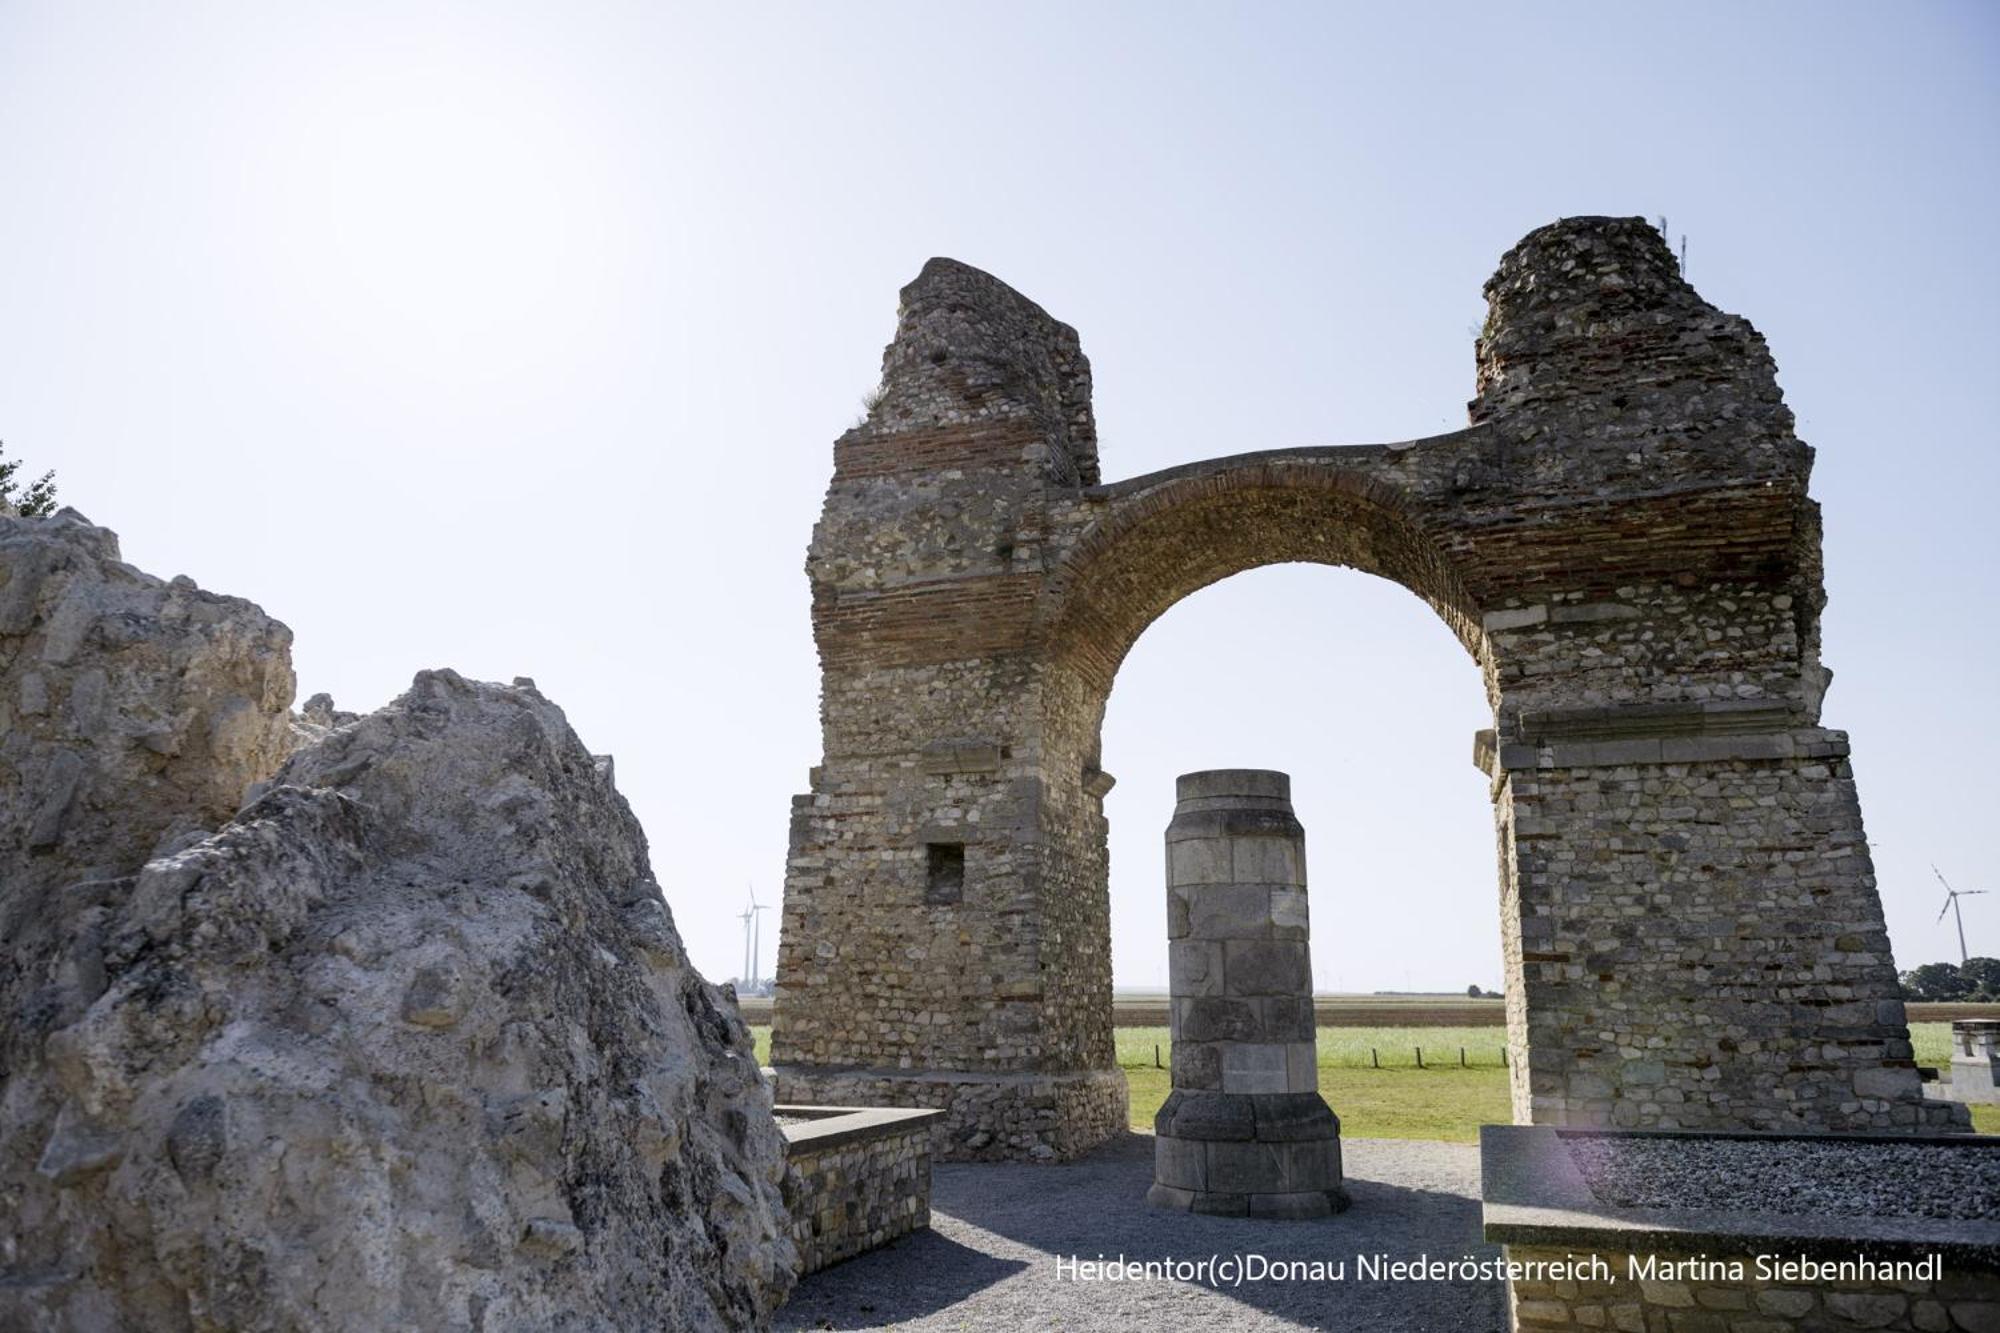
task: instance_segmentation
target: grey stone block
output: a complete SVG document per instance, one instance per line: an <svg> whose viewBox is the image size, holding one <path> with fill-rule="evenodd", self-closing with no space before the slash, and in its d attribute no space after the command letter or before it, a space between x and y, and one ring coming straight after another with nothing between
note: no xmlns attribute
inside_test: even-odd
<svg viewBox="0 0 2000 1333"><path fill-rule="evenodd" d="M1303 828L1289 809L1274 809L1252 803L1239 802L1228 806L1194 811L1178 810L1168 829L1165 839L1169 845L1188 839L1236 839L1258 837L1283 838L1297 842L1303 839Z"/></svg>
<svg viewBox="0 0 2000 1333"><path fill-rule="evenodd" d="M1195 1190L1207 1189L1209 1179L1208 1144L1202 1141L1163 1136L1155 1136L1155 1178L1157 1182L1176 1188Z"/></svg>
<svg viewBox="0 0 2000 1333"><path fill-rule="evenodd" d="M1206 940L1245 939L1269 939L1272 935L1272 896L1269 888L1257 885L1228 884L1196 888L1189 892L1190 936Z"/></svg>
<svg viewBox="0 0 2000 1333"><path fill-rule="evenodd" d="M1287 1046L1287 1091L1292 1093L1317 1092L1318 1083L1316 1043L1311 1040L1291 1042Z"/></svg>
<svg viewBox="0 0 2000 1333"><path fill-rule="evenodd" d="M1310 959L1307 942L1302 940L1232 940L1224 943L1224 972L1226 993L1233 996L1298 996L1311 994Z"/></svg>
<svg viewBox="0 0 2000 1333"><path fill-rule="evenodd" d="M1254 1099L1257 1139L1269 1142L1338 1137L1339 1121L1318 1092L1259 1097Z"/></svg>
<svg viewBox="0 0 2000 1333"><path fill-rule="evenodd" d="M1282 1094L1291 1091L1288 1067L1288 1046L1281 1043L1231 1042L1222 1047L1223 1089L1230 1093Z"/></svg>
<svg viewBox="0 0 2000 1333"><path fill-rule="evenodd" d="M1549 619L1554 623L1579 624L1592 624L1638 618L1641 613L1638 609L1621 603L1600 602L1557 606L1550 610Z"/></svg>
<svg viewBox="0 0 2000 1333"><path fill-rule="evenodd" d="M1304 888L1274 887L1270 891L1270 933L1273 938L1294 939L1309 939L1310 922L1308 897Z"/></svg>
<svg viewBox="0 0 2000 1333"><path fill-rule="evenodd" d="M1248 1199L1247 1212L1249 1216L1277 1220L1302 1220L1329 1216L1344 1211L1349 1205L1349 1198L1343 1187L1333 1189L1271 1194L1254 1194Z"/></svg>
<svg viewBox="0 0 2000 1333"><path fill-rule="evenodd" d="M1170 1117L1166 1105L1156 1120L1156 1131L1191 1140L1249 1141L1257 1137L1256 1098L1225 1092L1177 1093L1168 1100L1173 1104Z"/></svg>
<svg viewBox="0 0 2000 1333"><path fill-rule="evenodd" d="M1342 1178L1339 1140L1332 1138L1292 1140L1272 1145L1288 1190L1322 1190L1339 1184Z"/></svg>
<svg viewBox="0 0 2000 1333"><path fill-rule="evenodd" d="M1544 604L1520 608L1506 608L1485 613L1481 621L1482 628L1489 634L1520 630L1546 623L1549 616L1548 609Z"/></svg>
<svg viewBox="0 0 2000 1333"><path fill-rule="evenodd" d="M1182 1039L1177 1037L1173 1042L1170 1060L1172 1085L1175 1089L1195 1091L1222 1088L1221 1047L1211 1042Z"/></svg>
<svg viewBox="0 0 2000 1333"><path fill-rule="evenodd" d="M1302 1042L1311 1043L1315 1038L1316 1021L1313 1002L1310 998L1295 996L1270 996L1257 1001L1262 1015L1262 1032L1265 1040L1285 1043Z"/></svg>
<svg viewBox="0 0 2000 1333"><path fill-rule="evenodd" d="M1280 771L1251 769L1218 769L1198 771L1180 775L1176 781L1176 802L1190 802L1219 797L1252 797L1266 802L1289 806L1290 794L1289 775Z"/></svg>
<svg viewBox="0 0 2000 1333"><path fill-rule="evenodd" d="M1232 839L1234 878L1239 884L1304 885L1303 844L1296 838L1255 836Z"/></svg>
<svg viewBox="0 0 2000 1333"><path fill-rule="evenodd" d="M1638 1086L1662 1084L1666 1081L1666 1070L1663 1062L1656 1060L1637 1060L1626 1062L1620 1070L1622 1082L1628 1086Z"/></svg>
<svg viewBox="0 0 2000 1333"><path fill-rule="evenodd" d="M1218 1042L1255 1040L1260 1034L1260 1016L1253 1002L1243 998L1219 997L1195 997L1173 1000L1175 1022L1172 1035L1175 1041Z"/></svg>
<svg viewBox="0 0 2000 1333"><path fill-rule="evenodd" d="M1253 1141L1208 1143L1208 1178L1212 1191L1242 1194L1289 1192L1291 1187L1286 1160L1280 1157L1280 1148L1287 1145L1276 1145Z"/></svg>
<svg viewBox="0 0 2000 1333"><path fill-rule="evenodd" d="M1169 948L1170 982L1172 995L1193 997L1212 996L1223 993L1223 949L1220 942L1201 938L1186 938L1170 941Z"/></svg>
<svg viewBox="0 0 2000 1333"><path fill-rule="evenodd" d="M1177 841L1168 844L1169 883L1178 886L1185 885L1230 883L1234 879L1231 842L1222 838L1203 838Z"/></svg>
<svg viewBox="0 0 2000 1333"><path fill-rule="evenodd" d="M1861 1068L1855 1071L1853 1084L1856 1095L1861 1097L1894 1100L1913 1098L1921 1096L1921 1080L1916 1068Z"/></svg>
<svg viewBox="0 0 2000 1333"><path fill-rule="evenodd" d="M1196 1195L1188 1211L1200 1214L1227 1216L1247 1216L1248 1195L1240 1193L1203 1192Z"/></svg>

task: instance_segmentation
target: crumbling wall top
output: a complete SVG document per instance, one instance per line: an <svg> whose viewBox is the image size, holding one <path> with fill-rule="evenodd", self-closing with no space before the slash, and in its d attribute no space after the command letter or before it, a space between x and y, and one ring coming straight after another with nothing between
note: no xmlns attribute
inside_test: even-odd
<svg viewBox="0 0 2000 1333"><path fill-rule="evenodd" d="M1067 485L1094 485L1099 479L1089 364L1075 330L990 274L949 258L933 258L901 293L896 335L884 352L882 382L861 431L884 434L1001 419L1027 417L1041 428L1048 443L1047 470L1051 479Z"/></svg>
<svg viewBox="0 0 2000 1333"><path fill-rule="evenodd" d="M1775 364L1762 337L1746 320L1712 307L1687 283L1662 234L1643 218L1573 217L1536 229L1508 251L1484 289L1490 312L1477 344L1477 396L1468 407L1474 424L1504 413L1560 413L1582 432L1628 434L1747 425L1786 435L1793 424L1775 380Z"/></svg>

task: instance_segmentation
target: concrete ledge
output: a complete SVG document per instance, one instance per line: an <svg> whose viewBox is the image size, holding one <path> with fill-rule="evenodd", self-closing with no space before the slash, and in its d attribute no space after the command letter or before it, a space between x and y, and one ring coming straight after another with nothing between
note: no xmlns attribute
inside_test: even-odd
<svg viewBox="0 0 2000 1333"><path fill-rule="evenodd" d="M1759 734L1799 729L1808 720L1792 702L1781 700L1746 699L1651 703L1525 711L1520 714L1514 731L1519 739L1529 742Z"/></svg>
<svg viewBox="0 0 2000 1333"><path fill-rule="evenodd" d="M1770 732L1606 737L1594 739L1503 739L1490 729L1475 732L1474 764L1495 779L1509 772L1637 765L1814 759L1844 759L1850 753L1846 733L1817 728Z"/></svg>
<svg viewBox="0 0 2000 1333"><path fill-rule="evenodd" d="M922 1123L940 1160L1062 1160L1074 1157L1127 1126L1127 1087L1121 1069L1050 1072L880 1068L785 1063L767 1069L778 1096L788 1104L933 1109L943 1114Z"/></svg>
<svg viewBox="0 0 2000 1333"><path fill-rule="evenodd" d="M824 1106L779 1104L773 1108L777 1116L807 1120L806 1124L780 1126L791 1149L811 1148L817 1150L881 1136L898 1130L921 1128L944 1114L941 1110L918 1108Z"/></svg>
<svg viewBox="0 0 2000 1333"><path fill-rule="evenodd" d="M1121 1070L1038 1071L1034 1070L994 1071L947 1068L885 1068L854 1064L828 1065L788 1062L764 1067L766 1077L787 1078L840 1078L859 1077L888 1082L916 1084L1043 1084L1092 1082L1111 1074L1123 1075ZM843 1106L844 1111L856 1110L854 1106Z"/></svg>
<svg viewBox="0 0 2000 1333"><path fill-rule="evenodd" d="M982 738L969 738L935 742L925 747L921 756L921 770L928 775L989 774L998 772L1002 762L1002 748L998 742Z"/></svg>

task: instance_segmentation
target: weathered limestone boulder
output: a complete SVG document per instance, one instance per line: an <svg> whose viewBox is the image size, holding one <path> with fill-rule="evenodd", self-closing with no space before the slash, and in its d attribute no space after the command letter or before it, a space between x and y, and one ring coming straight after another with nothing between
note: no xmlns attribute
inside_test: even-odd
<svg viewBox="0 0 2000 1333"><path fill-rule="evenodd" d="M347 723L333 717L215 834L148 862L137 874L0 899L0 1327L30 1329L715 1329L759 1326L786 1294L798 1267L781 1202L782 1146L746 1031L729 1000L690 967L651 871L637 820L557 709L530 686L479 685L438 670L384 710Z"/></svg>
<svg viewBox="0 0 2000 1333"><path fill-rule="evenodd" d="M246 785L271 774L292 745L287 711L294 693L289 630L247 601L204 592L183 576L166 582L121 562L117 535L66 509L46 518L0 517L0 896L28 893L82 879L132 873L162 841L220 824L239 807Z"/></svg>

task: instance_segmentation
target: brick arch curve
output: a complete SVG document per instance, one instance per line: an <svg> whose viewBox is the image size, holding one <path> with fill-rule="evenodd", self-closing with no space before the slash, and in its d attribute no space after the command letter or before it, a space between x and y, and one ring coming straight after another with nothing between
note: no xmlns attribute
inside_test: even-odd
<svg viewBox="0 0 2000 1333"><path fill-rule="evenodd" d="M1068 667L1108 693L1119 666L1145 628L1184 597L1236 573L1276 563L1305 562L1352 568L1400 584L1431 606L1483 671L1491 694L1493 643L1481 627L1481 610L1444 540L1427 528L1424 516L1395 485L1370 471L1367 460L1383 451L1349 449L1252 454L1220 459L1099 490L1104 511L1076 540L1049 578L1037 612L1051 663Z"/></svg>

